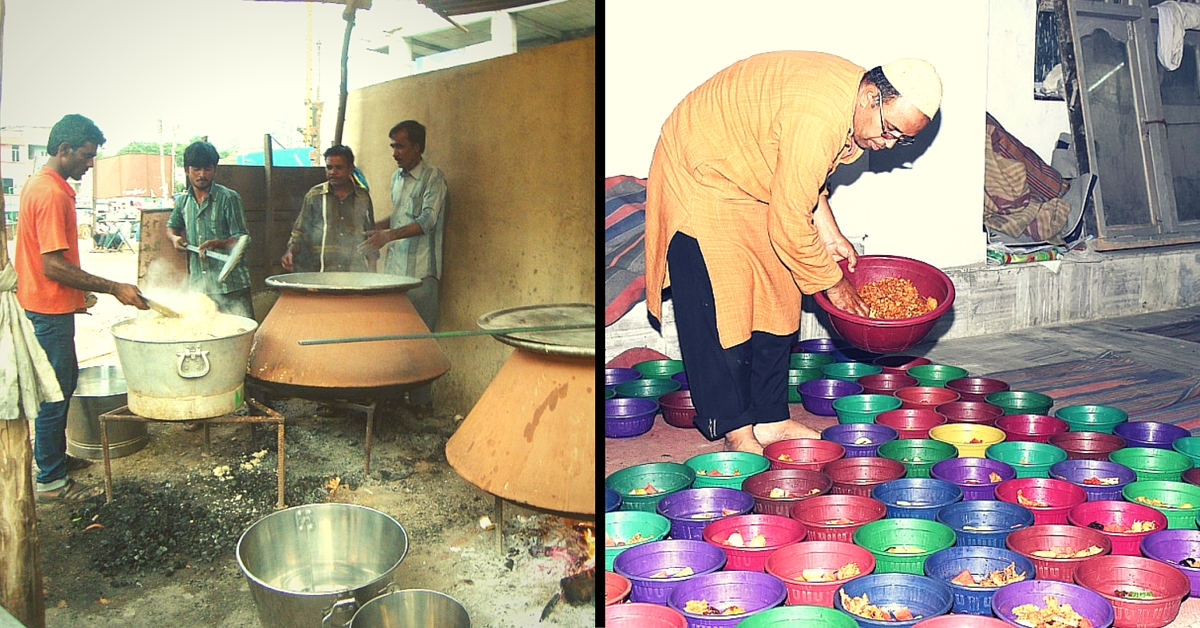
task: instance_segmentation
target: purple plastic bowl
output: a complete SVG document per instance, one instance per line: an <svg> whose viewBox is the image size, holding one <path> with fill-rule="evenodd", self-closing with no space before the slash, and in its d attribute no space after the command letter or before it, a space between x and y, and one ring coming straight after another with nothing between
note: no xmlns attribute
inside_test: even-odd
<svg viewBox="0 0 1200 628"><path fill-rule="evenodd" d="M702 533L705 526L712 522L728 516L748 514L754 506L754 498L750 494L736 489L720 487L707 487L679 491L663 497L656 506L657 512L671 522L671 538L703 541ZM736 512L723 515L723 510L732 510Z"/></svg>
<svg viewBox="0 0 1200 628"><path fill-rule="evenodd" d="M923 357L908 355L889 355L874 359L872 363L883 368L883 373L888 373L905 374L908 368L920 365L931 364L930 360Z"/></svg>
<svg viewBox="0 0 1200 628"><path fill-rule="evenodd" d="M1168 529L1153 532L1141 540L1140 551L1145 557L1169 564L1183 572L1189 579L1191 587L1190 591L1192 596L1200 595L1200 568L1182 566L1178 562L1188 557L1200 559L1200 530L1174 529Z"/></svg>
<svg viewBox="0 0 1200 628"><path fill-rule="evenodd" d="M615 398L605 400L605 438L625 438L637 436L650 430L653 426L654 420L659 411L659 403L653 399L647 398Z"/></svg>
<svg viewBox="0 0 1200 628"><path fill-rule="evenodd" d="M831 441L842 445L845 450L845 457L875 457L880 444L897 439L897 431L887 426L868 423L835 424L821 432L821 439ZM868 444L856 445L855 441L861 438L865 438L872 441Z"/></svg>
<svg viewBox="0 0 1200 628"><path fill-rule="evenodd" d="M780 579L764 572L746 571L721 571L698 576L678 584L668 596L668 606L687 617L688 628L732 628L748 617L781 604L787 597L786 585ZM688 600L704 600L719 608L735 605L745 609L745 613L729 615L699 615L683 611Z"/></svg>
<svg viewBox="0 0 1200 628"><path fill-rule="evenodd" d="M937 462L930 469L931 477L953 483L961 488L964 501L977 500L995 500L995 488L999 483L1016 477L1016 470L1007 463L997 460L970 457L968 458L951 458ZM1000 481L992 482L989 475L994 472L1000 476Z"/></svg>
<svg viewBox="0 0 1200 628"><path fill-rule="evenodd" d="M681 386L681 390L690 390L687 376L686 371L682 371L671 376L671 379L680 382Z"/></svg>
<svg viewBox="0 0 1200 628"><path fill-rule="evenodd" d="M1108 628L1114 620L1114 611L1110 603L1097 593L1081 586L1065 582L1049 580L1027 580L1000 587L992 597L992 611L999 618L1013 625L1017 625L1012 609L1023 604L1032 603L1041 608L1045 608L1044 595L1055 595L1059 604L1070 604L1075 611L1089 620L1095 628Z"/></svg>
<svg viewBox="0 0 1200 628"><path fill-rule="evenodd" d="M628 381L636 380L641 378L641 373L635 369L629 368L605 368L605 387L614 387L618 384Z"/></svg>
<svg viewBox="0 0 1200 628"><path fill-rule="evenodd" d="M800 341L793 346L792 352L818 353L833 354L840 351L840 350L851 346L847 343L836 341L830 338L814 338Z"/></svg>
<svg viewBox="0 0 1200 628"><path fill-rule="evenodd" d="M723 568L726 562L726 555L721 549L703 541L681 539L656 541L635 546L619 554L613 562L614 570L631 582L630 602L645 602L665 605L670 592L679 584L700 575L715 572ZM666 578L649 578L654 574L668 568L677 569L689 566L695 573L689 576Z"/></svg>
<svg viewBox="0 0 1200 628"><path fill-rule="evenodd" d="M945 386L960 393L961 401L974 401L983 402L988 394L1009 390L1009 384L1001 380L983 377L965 377L947 381Z"/></svg>
<svg viewBox="0 0 1200 628"><path fill-rule="evenodd" d="M1139 421L1132 420L1119 424L1113 428L1113 434L1126 440L1126 447L1147 447L1171 450L1174 441L1191 435L1190 431L1176 425L1151 421Z"/></svg>
<svg viewBox="0 0 1200 628"><path fill-rule="evenodd" d="M816 379L801 383L798 387L805 410L812 414L823 416L836 416L836 412L833 408L833 402L842 397L855 394L859 394L863 391L863 387L857 383L834 379Z"/></svg>
<svg viewBox="0 0 1200 628"><path fill-rule="evenodd" d="M1115 462L1083 459L1068 460L1053 464L1048 471L1049 478L1067 481L1081 487L1087 495L1087 501L1123 500L1122 491L1125 485L1136 480L1136 472L1128 467ZM1114 485L1096 485L1086 484L1082 481L1090 477L1104 478L1117 477L1119 482Z"/></svg>

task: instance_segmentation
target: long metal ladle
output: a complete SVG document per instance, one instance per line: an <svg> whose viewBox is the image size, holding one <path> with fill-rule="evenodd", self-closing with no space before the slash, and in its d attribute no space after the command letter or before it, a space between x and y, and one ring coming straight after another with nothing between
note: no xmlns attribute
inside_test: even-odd
<svg viewBox="0 0 1200 628"><path fill-rule="evenodd" d="M421 339L430 339L469 336L492 335L506 335L516 333L594 329L595 323L585 324L553 325L547 326L515 327L490 330L467 330L391 335L339 338L302 339L297 342L301 346L396 340Z"/></svg>

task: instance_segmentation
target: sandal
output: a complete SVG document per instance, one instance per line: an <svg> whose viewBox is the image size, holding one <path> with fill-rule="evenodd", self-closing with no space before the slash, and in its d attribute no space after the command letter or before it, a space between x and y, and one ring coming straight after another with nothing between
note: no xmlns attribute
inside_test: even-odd
<svg viewBox="0 0 1200 628"><path fill-rule="evenodd" d="M50 491L37 491L35 494L37 503L76 502L81 502L103 494L103 489L99 486L87 488L72 479L68 478L66 486Z"/></svg>
<svg viewBox="0 0 1200 628"><path fill-rule="evenodd" d="M200 430L204 426L198 422L184 422L182 426L182 430L188 432L195 432Z"/></svg>
<svg viewBox="0 0 1200 628"><path fill-rule="evenodd" d="M89 467L94 463L90 460L67 455L66 458L66 467L68 472L78 471Z"/></svg>

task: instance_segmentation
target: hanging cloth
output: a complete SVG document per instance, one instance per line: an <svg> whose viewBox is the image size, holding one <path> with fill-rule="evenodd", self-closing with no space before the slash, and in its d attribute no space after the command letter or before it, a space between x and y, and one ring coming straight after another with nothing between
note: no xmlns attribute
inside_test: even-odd
<svg viewBox="0 0 1200 628"><path fill-rule="evenodd" d="M1158 11L1159 28L1157 48L1158 57L1163 66L1172 71L1178 68L1181 63L1185 31L1200 28L1200 6L1190 3L1181 3L1176 0L1168 0L1153 7Z"/></svg>
<svg viewBox="0 0 1200 628"><path fill-rule="evenodd" d="M14 420L23 417L28 418L36 417L41 401L55 402L64 400L53 369L43 349L37 340L32 324L25 315L16 298L17 276L13 265L9 264L0 273L0 420Z"/></svg>

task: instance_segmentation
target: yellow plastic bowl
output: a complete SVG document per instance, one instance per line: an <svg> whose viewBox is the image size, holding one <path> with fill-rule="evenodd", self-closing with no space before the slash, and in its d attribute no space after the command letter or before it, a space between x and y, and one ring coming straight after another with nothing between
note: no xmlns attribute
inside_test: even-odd
<svg viewBox="0 0 1200 628"><path fill-rule="evenodd" d="M1006 436L1002 430L990 426L974 424L958 424L946 424L930 428L929 438L951 444L958 449L960 458L971 457L985 458L985 450L991 445L1004 441ZM970 442L974 440L981 442Z"/></svg>

